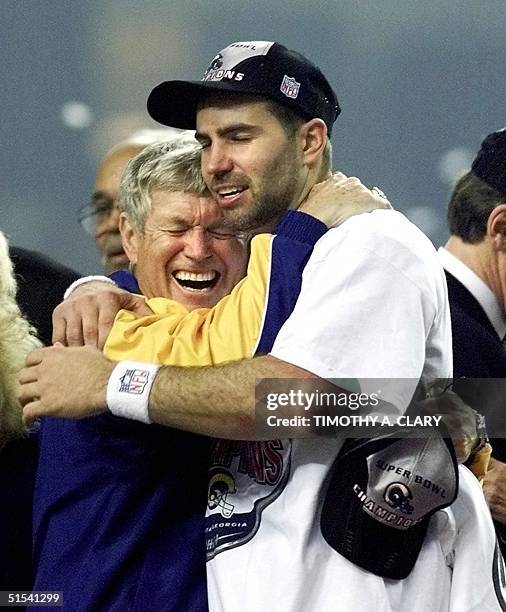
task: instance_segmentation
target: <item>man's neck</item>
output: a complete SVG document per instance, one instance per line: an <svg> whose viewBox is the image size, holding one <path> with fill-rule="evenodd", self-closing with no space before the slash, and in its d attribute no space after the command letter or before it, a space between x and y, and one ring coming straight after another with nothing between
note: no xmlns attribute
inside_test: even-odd
<svg viewBox="0 0 506 612"><path fill-rule="evenodd" d="M471 270L491 289L499 303L502 304L502 289L499 277L499 272L497 268L496 262L490 247L485 239L478 243L467 243L457 236L451 236L445 245L445 249L455 256L461 261Z"/></svg>
<svg viewBox="0 0 506 612"><path fill-rule="evenodd" d="M293 202L289 205L289 209L293 210L299 208L302 203L306 200L311 190L314 186L330 177L332 173L331 170L323 170L320 163L317 168L309 168L302 188L298 198L295 198Z"/></svg>

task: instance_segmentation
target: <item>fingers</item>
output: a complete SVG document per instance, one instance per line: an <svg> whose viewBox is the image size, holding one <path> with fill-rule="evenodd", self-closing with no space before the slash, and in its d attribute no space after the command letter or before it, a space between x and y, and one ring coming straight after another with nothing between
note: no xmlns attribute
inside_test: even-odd
<svg viewBox="0 0 506 612"><path fill-rule="evenodd" d="M48 348L41 348L30 352L26 357L25 362L26 367L35 366L42 362L45 352Z"/></svg>
<svg viewBox="0 0 506 612"><path fill-rule="evenodd" d="M83 302L77 303L78 298L66 300L53 311L53 343L59 342L67 346L82 346L84 343L83 326L83 316L89 318L89 306ZM86 309L83 313L80 308Z"/></svg>
<svg viewBox="0 0 506 612"><path fill-rule="evenodd" d="M128 303L130 299L130 293L117 289L103 290L98 293L87 293L65 301L56 308L53 314L53 343L59 342L67 346L91 346L99 348L103 348L105 341L114 321L117 312L124 307L123 303Z"/></svg>
<svg viewBox="0 0 506 612"><path fill-rule="evenodd" d="M373 186L372 188L371 186L371 191L376 194L380 197L386 199L387 199L386 196L382 190L375 186Z"/></svg>
<svg viewBox="0 0 506 612"><path fill-rule="evenodd" d="M336 172L324 181L314 186L309 193L307 197L301 204L299 210L315 217L329 227L337 227L352 216L380 209L391 208L387 199L378 192L368 189L358 178L353 176L349 177L340 172Z"/></svg>
<svg viewBox="0 0 506 612"><path fill-rule="evenodd" d="M82 331L82 343L71 343L71 339L69 337L69 346L81 346L84 344L85 346L98 347L99 337L99 322L101 309L95 303L88 306L78 317L79 321L75 323L76 329L76 333L78 332L80 323Z"/></svg>
<svg viewBox="0 0 506 612"><path fill-rule="evenodd" d="M23 422L26 427L30 427L40 416L42 416L41 404L40 400L35 400L26 404L23 409L23 414L22 416Z"/></svg>
<svg viewBox="0 0 506 612"><path fill-rule="evenodd" d="M124 294L122 301L122 308L129 310L135 313L140 316L148 316L153 314L152 309L146 304L146 300L141 296L134 294Z"/></svg>
<svg viewBox="0 0 506 612"><path fill-rule="evenodd" d="M18 377L18 381L21 385L25 385L33 382L37 380L37 375L35 367L25 367L19 372Z"/></svg>
<svg viewBox="0 0 506 612"><path fill-rule="evenodd" d="M25 406L39 397L38 390L39 392L37 380L36 379L26 383L21 384L20 390L18 394L18 398L22 406Z"/></svg>
<svg viewBox="0 0 506 612"><path fill-rule="evenodd" d="M65 317L61 313L61 307L66 303L62 303L53 311L52 318L52 325L53 329L52 340L53 344L58 342L66 346L67 339L66 338L66 321Z"/></svg>
<svg viewBox="0 0 506 612"><path fill-rule="evenodd" d="M104 346L115 319L116 315L120 308L118 306L117 301L107 307L101 308L98 313L97 328L97 342L94 346L102 350Z"/></svg>

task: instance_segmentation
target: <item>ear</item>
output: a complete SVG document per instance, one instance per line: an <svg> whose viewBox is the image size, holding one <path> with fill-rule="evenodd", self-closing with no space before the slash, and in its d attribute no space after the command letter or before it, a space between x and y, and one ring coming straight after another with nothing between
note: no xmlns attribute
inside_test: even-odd
<svg viewBox="0 0 506 612"><path fill-rule="evenodd" d="M122 212L120 215L119 224L119 230L121 234L123 247L131 263L136 264L137 262L139 245L138 242L138 236L132 227L126 213Z"/></svg>
<svg viewBox="0 0 506 612"><path fill-rule="evenodd" d="M496 250L506 252L506 203L496 206L490 214L487 223L487 235L491 240Z"/></svg>
<svg viewBox="0 0 506 612"><path fill-rule="evenodd" d="M302 142L303 146L302 150L303 160L304 164L310 167L314 165L322 156L324 151L327 140L327 127L323 120L318 118L314 118L302 125L300 129L300 134L302 138Z"/></svg>

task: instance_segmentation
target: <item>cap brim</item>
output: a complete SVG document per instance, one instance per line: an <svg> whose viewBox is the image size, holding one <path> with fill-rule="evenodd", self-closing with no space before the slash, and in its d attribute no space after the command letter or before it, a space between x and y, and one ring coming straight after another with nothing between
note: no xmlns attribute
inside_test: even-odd
<svg viewBox="0 0 506 612"><path fill-rule="evenodd" d="M416 562L426 534L429 522L428 518L404 531L384 526L364 512L359 509L350 495L346 503L341 497L346 494L341 487L341 481L338 487L332 482L323 506L321 518L321 529L323 537L333 549L351 562L365 570L382 577L397 580L406 578L412 570Z"/></svg>
<svg viewBox="0 0 506 612"><path fill-rule="evenodd" d="M199 103L203 97L213 92L237 92L237 88L225 81L166 81L155 87L148 97L147 108L149 115L156 121L164 125L183 129L196 130L196 114Z"/></svg>

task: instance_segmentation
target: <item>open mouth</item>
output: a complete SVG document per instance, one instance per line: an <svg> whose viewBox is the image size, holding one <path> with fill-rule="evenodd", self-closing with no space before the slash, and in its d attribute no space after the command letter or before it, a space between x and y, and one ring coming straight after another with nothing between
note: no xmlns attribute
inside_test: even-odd
<svg viewBox="0 0 506 612"><path fill-rule="evenodd" d="M220 190L219 192L218 192L221 197L226 198L232 198L236 196L246 190L246 187L239 187L235 189Z"/></svg>
<svg viewBox="0 0 506 612"><path fill-rule="evenodd" d="M198 273L186 271L175 271L172 275L178 284L183 288L190 291L209 291L216 285L221 275L217 271L213 270L213 271L202 272Z"/></svg>
<svg viewBox="0 0 506 612"><path fill-rule="evenodd" d="M246 186L225 186L219 188L215 190L216 195L219 202L222 205L232 204L233 203L240 198L241 194L249 188Z"/></svg>

